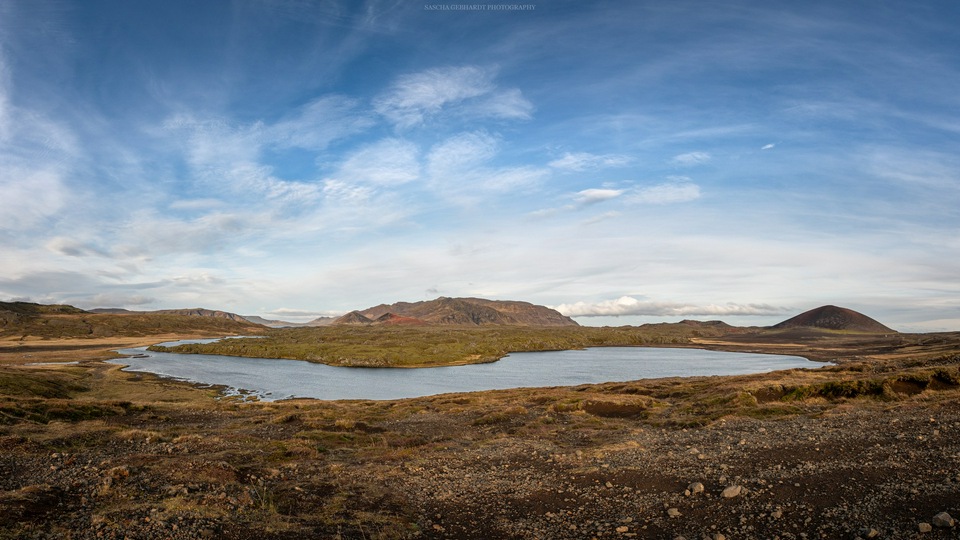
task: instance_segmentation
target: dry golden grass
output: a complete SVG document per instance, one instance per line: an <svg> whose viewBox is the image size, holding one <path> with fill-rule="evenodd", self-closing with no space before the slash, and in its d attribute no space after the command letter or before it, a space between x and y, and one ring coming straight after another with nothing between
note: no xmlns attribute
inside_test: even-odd
<svg viewBox="0 0 960 540"><path fill-rule="evenodd" d="M527 456L531 450L550 449L550 466L567 467L570 474L591 477L604 473L599 461L612 456L647 451L637 440L648 431L676 433L704 426L720 431L725 421L740 419L773 423L792 418L818 419L851 411L949 407L960 398L960 365L956 351L941 341L927 349L911 341L885 352L858 353L848 345L817 344L817 352L835 348L861 359L830 367L730 377L672 378L556 388L506 390L393 401L291 401L268 403L240 403L217 399L217 391L121 370L117 366L95 361L96 350L59 341L56 359L82 362L57 366L27 366L18 358L0 364L0 451L19 466L9 494L0 493L0 509L13 518L0 518L0 535L26 536L34 529L66 534L74 527L98 526L108 534L160 537L175 522L184 537L201 537L206 530L224 538L291 537L402 538L414 532L423 516L394 488L465 454ZM727 342L711 346L777 350L785 344ZM479 462L471 473L482 479L497 463ZM49 499L66 501L58 514L40 510ZM445 494L424 493L426 504L440 504ZM36 506L24 506L23 499L37 500ZM531 467L544 467L541 457Z"/></svg>

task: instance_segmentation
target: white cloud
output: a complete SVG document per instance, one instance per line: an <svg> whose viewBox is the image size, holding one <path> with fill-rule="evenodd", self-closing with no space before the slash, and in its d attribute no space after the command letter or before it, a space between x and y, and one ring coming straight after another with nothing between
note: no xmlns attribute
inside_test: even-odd
<svg viewBox="0 0 960 540"><path fill-rule="evenodd" d="M0 141L6 140L10 131L11 118L10 105L8 94L9 81L10 79L4 55L2 49L0 49Z"/></svg>
<svg viewBox="0 0 960 540"><path fill-rule="evenodd" d="M466 107L466 114L473 117L524 120L531 118L534 108L532 104L524 98L520 89L512 88L510 89L493 92L487 96L478 99Z"/></svg>
<svg viewBox="0 0 960 540"><path fill-rule="evenodd" d="M358 101L340 96L326 96L314 100L296 111L291 115L264 129L265 139L271 144L282 147L292 147L313 150L322 150L335 140L364 131L376 123L368 113L358 110Z"/></svg>
<svg viewBox="0 0 960 540"><path fill-rule="evenodd" d="M264 198L280 205L289 204L297 206L311 203L318 199L322 188L314 183L281 179L274 176L272 168L259 162L264 147L269 138L264 132L270 129L259 123L235 126L219 119L200 120L188 115L180 115L166 120L164 127L177 137L182 130L186 132L185 152L190 166L191 180L206 188L213 188L228 192L235 198L255 200L260 203Z"/></svg>
<svg viewBox="0 0 960 540"><path fill-rule="evenodd" d="M472 203L485 194L509 192L534 186L540 183L547 174L545 169L534 167L500 167L490 166L489 162L498 154L500 143L498 138L488 133L481 131L459 134L435 145L429 152L426 158L426 169L432 185L440 193L460 203Z"/></svg>
<svg viewBox="0 0 960 540"><path fill-rule="evenodd" d="M91 309L96 307L107 308L124 308L137 307L137 308L156 303L158 299L151 297L137 294L131 295L109 292L96 294L85 299L75 301L76 304Z"/></svg>
<svg viewBox="0 0 960 540"><path fill-rule="evenodd" d="M574 199L578 204L587 205L617 198L621 196L625 191L621 189L587 189L576 193Z"/></svg>
<svg viewBox="0 0 960 540"><path fill-rule="evenodd" d="M494 82L496 71L475 66L435 68L399 77L388 90L374 100L373 105L376 112L382 115L399 128L404 129L419 125L429 118L452 106L464 105L463 113L475 117L511 119L528 118L532 111L532 106L517 89L498 89Z"/></svg>
<svg viewBox="0 0 960 540"><path fill-rule="evenodd" d="M532 188L540 184L547 174L545 170L535 167L505 167L493 169L475 171L471 180L473 186L488 192L510 192L522 189Z"/></svg>
<svg viewBox="0 0 960 540"><path fill-rule="evenodd" d="M628 197L628 201L633 203L650 204L669 204L687 202L698 199L701 195L700 187L695 183L684 181L672 181L651 186L640 188L636 190Z"/></svg>
<svg viewBox="0 0 960 540"><path fill-rule="evenodd" d="M761 146L761 150L766 150L774 148L777 145L774 143L769 143L771 144L767 144L762 147Z"/></svg>
<svg viewBox="0 0 960 540"><path fill-rule="evenodd" d="M67 190L62 181L60 172L50 168L29 169L18 167L3 166L0 170L0 229L19 231L27 230L56 215L65 205L69 198Z"/></svg>
<svg viewBox="0 0 960 540"><path fill-rule="evenodd" d="M400 139L388 138L360 149L349 156L340 168L337 178L345 181L376 184L389 186L402 184L419 179L420 171L417 146L410 142Z"/></svg>
<svg viewBox="0 0 960 540"><path fill-rule="evenodd" d="M220 208L225 205L223 200L211 198L203 198L201 199L183 199L174 201L169 204L169 208L173 210L206 210Z"/></svg>
<svg viewBox="0 0 960 540"><path fill-rule="evenodd" d="M630 296L622 296L616 299L590 303L581 301L571 304L562 304L554 307L558 312L571 317L630 316L713 316L762 316L777 315L790 312L788 308L772 306L767 304L743 304L729 303L721 305L714 304L704 305L698 305L669 302L659 302L640 300Z"/></svg>
<svg viewBox="0 0 960 540"><path fill-rule="evenodd" d="M674 156L671 160L672 164L685 167L698 165L706 163L711 160L711 156L709 153L696 151L698 152L695 152L686 153Z"/></svg>
<svg viewBox="0 0 960 540"><path fill-rule="evenodd" d="M89 256L93 255L100 256L108 256L106 251L91 243L82 241L76 239L57 236L51 239L44 245L47 249L53 252L68 256L77 257Z"/></svg>
<svg viewBox="0 0 960 540"><path fill-rule="evenodd" d="M574 210L576 206L572 205L567 205L567 206L556 208L546 208L533 211L527 213L526 216L532 219L543 219L552 217L562 212Z"/></svg>
<svg viewBox="0 0 960 540"><path fill-rule="evenodd" d="M894 183L910 187L922 187L955 192L960 188L960 159L953 153L885 147L878 146L867 149L857 158L863 163L862 167L866 172Z"/></svg>
<svg viewBox="0 0 960 540"><path fill-rule="evenodd" d="M216 212L203 215L197 218L188 220L179 220L152 213L143 213L128 221L117 234L114 252L124 254L130 257L157 257L163 255L185 253L206 255L224 251L230 247L241 243L246 236L255 231L268 222L262 214Z"/></svg>
<svg viewBox="0 0 960 540"><path fill-rule="evenodd" d="M459 134L433 146L427 156L427 171L434 178L455 174L478 166L488 161L497 154L499 147L499 142L497 138L485 132L470 132Z"/></svg>
<svg viewBox="0 0 960 540"><path fill-rule="evenodd" d="M593 188L582 190L571 195L574 203L558 207L542 209L528 213L528 217L537 219L550 217L565 212L572 212L581 210L589 206L623 197L627 203L636 204L666 204L684 202L695 199L699 197L699 187L691 183L687 177L669 177L671 181L666 183L642 188L624 189L602 188ZM590 224L621 215L615 211L610 211L600 216L592 218L583 223Z"/></svg>
<svg viewBox="0 0 960 540"><path fill-rule="evenodd" d="M597 169L622 166L627 164L631 161L630 157L621 155L611 154L598 155L584 152L578 153L567 153L562 157L548 163L548 166L558 169L578 172Z"/></svg>
<svg viewBox="0 0 960 540"><path fill-rule="evenodd" d="M341 203L360 204L370 199L374 193L374 189L366 186L357 186L338 180L331 179L324 182L323 187L323 193L325 198L337 203Z"/></svg>

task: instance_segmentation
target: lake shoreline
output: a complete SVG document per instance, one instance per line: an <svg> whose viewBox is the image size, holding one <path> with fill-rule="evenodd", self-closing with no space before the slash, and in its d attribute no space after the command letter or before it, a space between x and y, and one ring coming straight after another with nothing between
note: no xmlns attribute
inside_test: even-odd
<svg viewBox="0 0 960 540"><path fill-rule="evenodd" d="M519 352L510 354L495 363L436 366L414 370L406 368L363 368L325 365L294 360L170 353L153 351L109 362L124 364L128 372L147 372L180 380L227 387L229 397L244 389L264 401L300 398L326 400L357 399L383 400L406 399L441 394L520 388L562 387L618 381L629 381L688 376L724 376L823 366L796 355L712 351L699 347L615 347L611 346L558 351ZM127 355L135 350L120 350Z"/></svg>

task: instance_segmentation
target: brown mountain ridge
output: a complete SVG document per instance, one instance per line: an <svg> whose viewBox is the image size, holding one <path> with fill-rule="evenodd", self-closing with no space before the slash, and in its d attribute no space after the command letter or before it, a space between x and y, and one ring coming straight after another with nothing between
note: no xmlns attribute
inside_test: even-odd
<svg viewBox="0 0 960 540"><path fill-rule="evenodd" d="M420 324L476 326L496 326L501 325L546 327L569 326L580 326L575 321L550 308L525 302L515 301L489 300L478 298L453 298L441 297L430 301L411 302L399 302L389 305L383 304L360 311L353 311L337 319L333 324L394 324L415 325Z"/></svg>

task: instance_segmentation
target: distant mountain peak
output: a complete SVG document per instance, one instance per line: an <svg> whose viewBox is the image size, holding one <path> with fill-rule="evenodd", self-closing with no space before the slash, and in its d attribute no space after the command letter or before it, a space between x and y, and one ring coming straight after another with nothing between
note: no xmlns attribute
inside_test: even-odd
<svg viewBox="0 0 960 540"><path fill-rule="evenodd" d="M415 302L399 302L389 305L383 304L359 311L349 313L337 320L334 324L423 324L477 326L513 325L518 326L577 326L576 322L552 309L526 302L490 300L478 298L460 298L440 297L434 300Z"/></svg>
<svg viewBox="0 0 960 540"><path fill-rule="evenodd" d="M800 328L818 328L832 330L841 330L868 333L896 333L892 329L869 317L853 310L832 305L825 305L805 312L773 326L774 329Z"/></svg>
<svg viewBox="0 0 960 540"><path fill-rule="evenodd" d="M362 314L361 312L354 310L336 319L332 324L341 325L369 324L374 323L372 319Z"/></svg>

